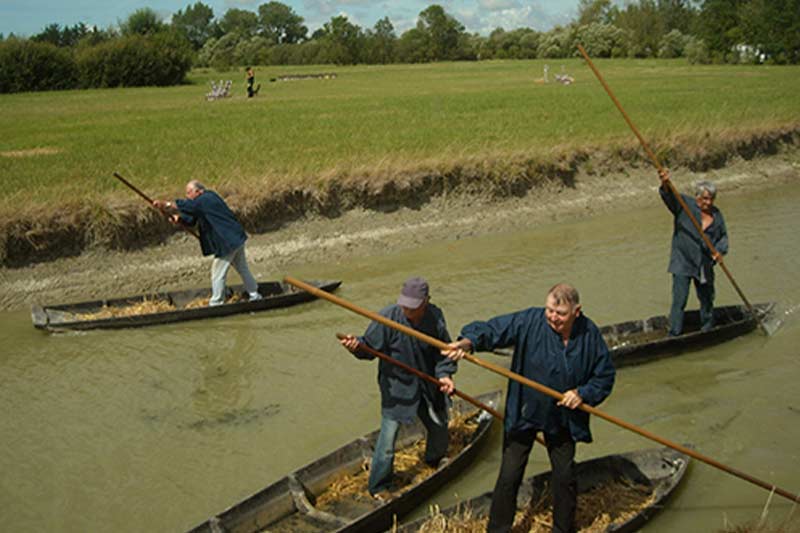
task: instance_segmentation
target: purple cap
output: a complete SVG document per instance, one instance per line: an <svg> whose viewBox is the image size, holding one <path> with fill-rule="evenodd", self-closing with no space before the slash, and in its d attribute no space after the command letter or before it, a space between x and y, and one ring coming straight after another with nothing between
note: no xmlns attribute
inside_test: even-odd
<svg viewBox="0 0 800 533"><path fill-rule="evenodd" d="M412 277L405 281L402 288L401 293L397 300L397 304L410 309L415 309L419 307L425 302L429 295L429 287L427 281L419 277Z"/></svg>

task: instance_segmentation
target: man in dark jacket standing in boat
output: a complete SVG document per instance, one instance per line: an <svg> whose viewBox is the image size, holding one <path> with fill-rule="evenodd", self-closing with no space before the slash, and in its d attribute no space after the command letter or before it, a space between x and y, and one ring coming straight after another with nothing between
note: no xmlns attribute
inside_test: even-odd
<svg viewBox="0 0 800 533"><path fill-rule="evenodd" d="M441 355L437 349L413 337L377 322L372 322L362 337L348 336L340 342L359 359L374 359L375 356L357 349L360 343L439 379L439 387L410 374L397 366L381 360L378 369L378 380L381 396L381 428L371 462L368 490L374 496L381 499L381 491L391 490L395 445L400 424L413 421L418 416L428 431L424 459L431 466L437 466L446 453L449 441L448 422L449 401L446 395L452 394L454 387L452 376L457 370L457 363ZM404 283L396 304L390 305L380 311L380 315L447 343L451 341L441 309L430 302L428 283L422 278L412 277Z"/></svg>
<svg viewBox="0 0 800 533"><path fill-rule="evenodd" d="M605 342L596 325L582 314L578 291L568 284L557 284L548 291L544 308L535 307L493 318L485 322L472 322L462 329L460 339L450 345L452 350L445 352L449 358L457 360L463 357L465 351L488 351L501 347L514 346L511 367L513 372L563 393L562 401L558 401L514 380L509 380L505 411L503 451L500 470L493 494L487 531L492 533L509 532L513 524L518 492L537 432L543 432L552 468L551 487L553 502L553 532L574 533L577 496L574 463L576 442L591 442L588 413L577 408L584 403L591 406L599 405L611 392L615 378L615 371Z"/></svg>
<svg viewBox="0 0 800 533"><path fill-rule="evenodd" d="M676 336L682 334L684 313L688 297L690 282L694 283L700 306L701 331L708 331L713 327L714 287L714 265L728 250L728 237L725 223L721 211L714 206L716 187L710 181L698 181L695 186L695 198L691 198L687 195L680 195L696 220L701 224L703 231L716 250L716 255L712 254L689 217L676 198L668 184L669 174L668 170L662 170L660 174L662 182L659 192L663 201L674 217L674 225L668 271L673 277L670 317L670 335Z"/></svg>
<svg viewBox="0 0 800 533"><path fill-rule="evenodd" d="M159 209L176 213L170 218L174 224L183 223L189 226L198 225L201 248L203 255L214 255L211 272L212 295L209 302L209 306L224 304L226 279L228 271L232 265L240 275L251 302L261 299L257 283L247 265L244 246L247 236L243 228L223 199L215 192L207 189L197 179L187 182L185 190L186 198L171 201L154 200L153 205Z"/></svg>

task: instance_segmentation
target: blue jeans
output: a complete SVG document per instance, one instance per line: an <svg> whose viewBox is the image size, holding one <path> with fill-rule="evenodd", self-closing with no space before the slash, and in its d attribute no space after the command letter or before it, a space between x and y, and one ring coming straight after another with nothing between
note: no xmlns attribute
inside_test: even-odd
<svg viewBox="0 0 800 533"><path fill-rule="evenodd" d="M713 278L705 283L700 283L697 279L687 276L673 274L672 297L672 304L670 314L670 335L680 335L683 330L684 311L688 297L690 283L693 279L700 306L700 313L701 331L709 331L713 326L713 303L715 294L714 289Z"/></svg>
<svg viewBox="0 0 800 533"><path fill-rule="evenodd" d="M242 278L246 290L250 296L251 300L259 298L258 285L250 271L246 261L244 244L225 256L221 257L215 257L212 263L211 275L212 295L209 302L209 306L219 305L224 303L225 295L225 288L227 273L232 265Z"/></svg>
<svg viewBox="0 0 800 533"><path fill-rule="evenodd" d="M401 422L383 416L379 436L376 443L372 458L368 487L369 492L373 495L383 490L389 490L393 474L393 466L395 451L395 445ZM439 413L429 412L429 407L425 400L420 400L417 414L427 430L426 448L424 458L425 462L434 466L445 456L449 441L449 432L447 422L447 412Z"/></svg>

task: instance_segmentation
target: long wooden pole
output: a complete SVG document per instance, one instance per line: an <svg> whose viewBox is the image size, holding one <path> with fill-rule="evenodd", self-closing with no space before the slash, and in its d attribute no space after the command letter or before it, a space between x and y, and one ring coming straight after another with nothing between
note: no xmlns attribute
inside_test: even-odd
<svg viewBox="0 0 800 533"><path fill-rule="evenodd" d="M440 384L438 380L432 376L372 348L361 342L360 341L358 348L379 358L391 364L395 365L425 381L429 382L438 386ZM474 406L487 412L502 421L504 416L492 407L457 389L454 389L453 394L463 399ZM337 333L336 337L341 340L347 337L343 334Z"/></svg>
<svg viewBox="0 0 800 533"><path fill-rule="evenodd" d="M794 502L800 502L800 496L726 465L691 449L654 434L642 428L624 421L586 404L580 404L579 409L596 416L649 439L674 449L696 459L765 489L776 493ZM449 345L439 340L356 305L287 275L283 280L316 296L329 301L372 320L418 339L441 350L450 350ZM559 401L563 398L563 394L537 382L499 366L480 359L471 354L467 354L464 358L475 364L532 388Z"/></svg>
<svg viewBox="0 0 800 533"><path fill-rule="evenodd" d="M724 262L721 255L717 251L703 230L700 223L689 209L681 195L670 179L666 178L664 181L696 229L713 256L718 257L717 262L728 278L736 291L745 304L748 310L755 319L764 333L769 334L760 316L751 305ZM657 169L661 172L665 170L657 157L631 120L592 61L583 47L579 43L577 47L589 66L596 76L634 134Z"/></svg>
<svg viewBox="0 0 800 533"><path fill-rule="evenodd" d="M153 200L139 189L118 173L114 171L113 176L116 178L145 200L153 209L157 208L153 204ZM199 235L195 231L184 224L180 222L179 226L187 232L199 239ZM160 209L157 209L168 221L169 219L169 215Z"/></svg>

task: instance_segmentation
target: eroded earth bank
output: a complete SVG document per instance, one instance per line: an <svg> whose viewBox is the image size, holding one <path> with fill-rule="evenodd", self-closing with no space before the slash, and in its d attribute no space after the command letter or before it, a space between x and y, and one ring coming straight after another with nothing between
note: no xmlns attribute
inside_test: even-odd
<svg viewBox="0 0 800 533"><path fill-rule="evenodd" d="M480 235L524 229L567 219L582 219L604 212L633 209L659 202L657 194L658 178L651 166L647 165L600 174L580 170L569 179L546 180L522 193L511 189L506 197L468 188L404 203L413 207L392 207L391 202L370 208L356 207L332 215L311 214L285 224L276 230L251 235L246 247L253 273L261 280L277 279L308 263L334 263L356 255L365 257ZM133 251L111 251L101 248L91 248L77 256L15 268L0 268L0 309L20 311L34 302L54 304L208 285L210 258L202 257L195 239L185 234L176 233L162 244ZM684 192L690 192L692 182L698 179L711 179L718 185L722 209L726 197L745 191L765 189L797 181L800 177L800 149L795 145L781 150L775 155L730 161L722 168L699 173L677 167L673 172L674 182ZM236 274L232 273L229 280L239 282Z"/></svg>

